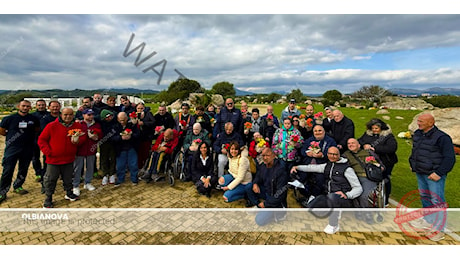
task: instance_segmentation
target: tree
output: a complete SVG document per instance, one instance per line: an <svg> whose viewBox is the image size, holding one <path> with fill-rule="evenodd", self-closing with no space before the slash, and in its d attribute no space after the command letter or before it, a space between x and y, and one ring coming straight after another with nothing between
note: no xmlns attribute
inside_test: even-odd
<svg viewBox="0 0 460 260"><path fill-rule="evenodd" d="M229 97L234 97L236 93L235 89L233 84L225 81L221 82L219 82L213 85L212 90L211 88L212 93L222 95L224 98Z"/></svg>
<svg viewBox="0 0 460 260"><path fill-rule="evenodd" d="M184 100L188 98L190 93L197 93L195 92L201 93L205 91L197 81L185 78L181 78L169 84L168 91L164 90L157 94L154 100L158 102L164 102L170 104L178 99Z"/></svg>
<svg viewBox="0 0 460 260"><path fill-rule="evenodd" d="M322 95L323 99L322 103L323 103L324 106L327 106L334 105L334 104L342 99L342 93L337 90L328 90Z"/></svg>
<svg viewBox="0 0 460 260"><path fill-rule="evenodd" d="M357 91L351 94L352 97L357 98L362 98L367 100L371 102L381 103L383 97L394 95L391 92L377 85L373 85L369 86L364 86Z"/></svg>
<svg viewBox="0 0 460 260"><path fill-rule="evenodd" d="M294 89L287 95L287 99L289 100L293 98L297 100L295 101L298 103L303 103L305 100L306 99L303 93L300 89Z"/></svg>

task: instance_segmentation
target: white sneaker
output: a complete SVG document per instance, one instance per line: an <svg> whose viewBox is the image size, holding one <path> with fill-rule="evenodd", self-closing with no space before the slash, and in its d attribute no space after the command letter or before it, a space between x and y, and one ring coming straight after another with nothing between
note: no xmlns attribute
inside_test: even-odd
<svg viewBox="0 0 460 260"><path fill-rule="evenodd" d="M311 195L308 200L307 203L308 204L313 200L315 199L315 196Z"/></svg>
<svg viewBox="0 0 460 260"><path fill-rule="evenodd" d="M116 179L115 175L111 175L109 179L109 183L111 184L115 184L116 180Z"/></svg>
<svg viewBox="0 0 460 260"><path fill-rule="evenodd" d="M80 196L80 188L78 187L74 187L73 190L73 194L77 195L75 196Z"/></svg>
<svg viewBox="0 0 460 260"><path fill-rule="evenodd" d="M108 184L109 180L108 176L104 176L102 180L102 185L104 186Z"/></svg>
<svg viewBox="0 0 460 260"><path fill-rule="evenodd" d="M90 183L88 183L84 185L84 189L86 189L90 191L96 190L95 189L95 187Z"/></svg>
<svg viewBox="0 0 460 260"><path fill-rule="evenodd" d="M428 230L431 230L432 226L432 225L427 222L424 218L421 218L414 220L408 223L411 223L409 224L416 228Z"/></svg>
<svg viewBox="0 0 460 260"><path fill-rule="evenodd" d="M338 232L340 228L339 229L339 225L336 226L332 226L328 224L324 230L325 233L330 234L334 234Z"/></svg>

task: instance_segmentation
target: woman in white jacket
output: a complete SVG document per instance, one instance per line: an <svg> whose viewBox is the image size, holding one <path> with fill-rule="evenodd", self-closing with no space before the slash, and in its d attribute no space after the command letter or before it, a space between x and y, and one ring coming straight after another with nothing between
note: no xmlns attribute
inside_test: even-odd
<svg viewBox="0 0 460 260"><path fill-rule="evenodd" d="M234 141L229 144L229 151L228 155L229 159L229 168L228 173L219 178L219 183L223 191L225 191L223 195L225 202L230 202L241 199L245 197L245 193L246 186L252 187L252 175L250 171L250 166L248 158L248 152L246 148L241 149L238 142Z"/></svg>

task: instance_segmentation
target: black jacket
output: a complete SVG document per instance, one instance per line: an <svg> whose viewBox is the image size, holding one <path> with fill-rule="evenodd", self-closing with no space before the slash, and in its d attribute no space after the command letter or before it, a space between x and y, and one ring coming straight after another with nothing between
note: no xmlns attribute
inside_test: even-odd
<svg viewBox="0 0 460 260"><path fill-rule="evenodd" d="M349 138L354 138L354 133L355 129L353 121L345 116L344 116L342 120L339 122L333 121L332 126L332 136L336 142L337 144L342 146L342 149L340 149L341 154L342 153L347 150L347 142Z"/></svg>
<svg viewBox="0 0 460 260"><path fill-rule="evenodd" d="M370 144L374 148L376 153L382 161L383 164L387 167L391 167L399 161L396 154L397 146L397 142L395 138L390 129L386 130L382 130L379 135L374 135L371 130L367 130L358 140L361 145L362 146L366 144Z"/></svg>
<svg viewBox="0 0 460 260"><path fill-rule="evenodd" d="M203 175L205 178L209 176L213 177L214 175L214 166L213 159L211 154L209 155L205 165L202 162L199 151L198 151L194 153L192 161L191 170L191 175L193 183L197 183Z"/></svg>
<svg viewBox="0 0 460 260"><path fill-rule="evenodd" d="M287 189L288 175L283 161L279 159L275 159L274 164L271 168L267 168L265 164L261 164L254 179L253 183L263 186L266 193L266 199L264 202L264 206L267 208L287 208Z"/></svg>

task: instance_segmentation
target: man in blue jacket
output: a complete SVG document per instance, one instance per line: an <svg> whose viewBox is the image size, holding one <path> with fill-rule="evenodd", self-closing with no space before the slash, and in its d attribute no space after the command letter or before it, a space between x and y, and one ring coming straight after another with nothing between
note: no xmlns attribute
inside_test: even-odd
<svg viewBox="0 0 460 260"><path fill-rule="evenodd" d="M228 151L223 147L233 141L237 141L239 143L240 147L244 146L243 140L240 134L234 130L234 125L230 122L225 123L225 130L218 135L216 141L214 142L213 149L218 155L218 176L219 178L223 176L225 167L228 163L228 159L227 155Z"/></svg>
<svg viewBox="0 0 460 260"><path fill-rule="evenodd" d="M267 147L262 151L262 155L264 163L259 168L253 181L253 185L246 190L248 198L253 205L258 208L287 208L287 189L288 175L283 160L277 159L272 149ZM283 220L286 215L286 211L264 211L266 210L258 212L254 221L260 226L266 225L274 221L277 222ZM265 201L259 202L259 198L263 199Z"/></svg>
<svg viewBox="0 0 460 260"><path fill-rule="evenodd" d="M235 131L241 135L243 134L243 120L242 115L240 109L235 108L235 105L233 99L229 98L227 98L225 104L225 105L217 116L216 121L214 134L218 134L225 131L225 126L227 122L231 122L233 125Z"/></svg>
<svg viewBox="0 0 460 260"><path fill-rule="evenodd" d="M414 131L412 153L409 159L411 170L416 173L422 204L423 208L431 207L442 204L446 202L444 194L447 175L453 168L455 161L455 154L451 137L436 127L434 117L430 114L422 114L417 118L418 130ZM410 223L415 227L427 230L426 235L431 241L438 241L444 239L444 229L446 225L446 212L434 212Z"/></svg>

